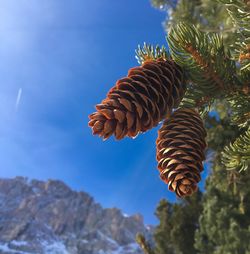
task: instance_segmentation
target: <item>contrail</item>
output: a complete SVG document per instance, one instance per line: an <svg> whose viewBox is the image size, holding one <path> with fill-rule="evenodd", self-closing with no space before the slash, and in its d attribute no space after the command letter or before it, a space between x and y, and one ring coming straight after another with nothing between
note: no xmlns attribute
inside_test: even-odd
<svg viewBox="0 0 250 254"><path fill-rule="evenodd" d="M17 112L19 106L22 94L22 88L19 88L16 100L16 103L15 106Z"/></svg>

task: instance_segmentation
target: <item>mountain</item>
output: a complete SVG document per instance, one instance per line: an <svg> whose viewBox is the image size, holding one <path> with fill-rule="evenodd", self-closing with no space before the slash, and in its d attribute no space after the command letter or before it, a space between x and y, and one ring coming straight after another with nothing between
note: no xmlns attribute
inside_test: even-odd
<svg viewBox="0 0 250 254"><path fill-rule="evenodd" d="M0 253L3 254L92 254L142 254L135 242L135 236L137 232L141 232L150 237L153 228L144 226L142 215L125 216L118 208L103 209L89 194L83 192L77 192L72 190L66 185L60 181L49 180L45 182L36 180L31 180L21 177L17 177L13 179L0 179Z"/></svg>

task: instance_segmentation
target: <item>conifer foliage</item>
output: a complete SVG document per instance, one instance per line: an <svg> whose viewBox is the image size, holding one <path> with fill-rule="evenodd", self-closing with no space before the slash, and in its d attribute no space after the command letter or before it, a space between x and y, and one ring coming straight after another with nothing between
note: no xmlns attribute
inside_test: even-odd
<svg viewBox="0 0 250 254"><path fill-rule="evenodd" d="M89 116L89 125L94 133L107 140L112 134L118 139L133 137L154 127L163 121L156 143L158 167L162 179L177 196L183 198L179 203L173 204L163 200L158 206L156 214L160 221L154 233L155 244L153 248L142 235L138 235L137 241L146 254L250 254L250 190L249 186L250 152L250 0L151 0L152 5L166 12L166 21L164 26L167 34L167 48L145 44L137 49L137 59L140 66L130 69L127 76L117 81L115 85L108 93L106 99L96 106L96 111ZM201 178L205 156L206 142L208 146L206 157L211 163L211 172L207 180L203 199L196 187Z"/></svg>
<svg viewBox="0 0 250 254"><path fill-rule="evenodd" d="M249 144L250 130L249 126L250 108L250 2L245 0L219 0L215 1L201 0L190 1L182 0L152 0L153 5L157 6L166 11L168 19L166 25L168 50L164 47L145 45L137 50L137 58L140 65L129 70L127 76L118 80L108 93L106 98L96 106L96 111L90 115L89 125L92 129L94 134L106 139L113 135L119 140L126 136L133 137L158 125L161 121L165 120L160 132L160 138L157 142L157 157L162 179L169 184L169 190L174 190L179 198L194 192L202 170L202 162L205 158L204 153L205 143L204 139L205 135L202 122L209 119L209 111L213 108L217 110L218 101L224 101L226 109L229 113L229 124L234 125L239 129L238 136L226 143L222 155L222 162L228 170L245 170L249 168L250 162L250 153ZM192 124L190 132L183 127L176 125L174 132L171 128L175 120L186 122L188 118L198 120ZM181 146L177 143L183 132L187 133ZM174 143L175 150L171 149ZM163 138L162 133L167 133ZM197 164L192 164L195 159Z"/></svg>
<svg viewBox="0 0 250 254"><path fill-rule="evenodd" d="M161 201L157 209L159 223L154 234L155 246L150 249L150 254L181 254L185 253L200 254L250 254L250 189L249 185L250 175L250 84L250 0L196 0L192 1L180 0L151 0L153 6L167 12L165 25L171 56L174 61L183 68L187 82L187 89L179 107L197 107L204 121L207 134L206 139L208 146L206 155L210 170L201 199L197 200L196 207L186 201L196 196L183 198L181 202L173 204ZM194 222L193 228L189 226Z"/></svg>
<svg viewBox="0 0 250 254"><path fill-rule="evenodd" d="M142 235L138 235L137 240L138 244L141 246L143 251L147 254L196 254L197 252L194 247L195 239L195 233L198 228L199 217L202 209L201 202L202 195L200 191L198 191L193 195L181 200L181 202L173 204L164 199L160 201L156 210L155 214L159 220L159 225L155 228L154 237L155 242L154 246L148 243Z"/></svg>

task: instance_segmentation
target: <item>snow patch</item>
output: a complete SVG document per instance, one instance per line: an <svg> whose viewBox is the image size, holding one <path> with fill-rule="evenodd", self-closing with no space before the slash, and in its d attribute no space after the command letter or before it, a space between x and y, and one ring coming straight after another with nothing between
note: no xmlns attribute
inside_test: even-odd
<svg viewBox="0 0 250 254"><path fill-rule="evenodd" d="M26 246L29 244L25 241L18 241L14 240L10 242L12 243L11 244L15 245L16 246Z"/></svg>
<svg viewBox="0 0 250 254"><path fill-rule="evenodd" d="M22 254L31 254L26 252L20 251L18 249L18 253L17 250L15 250L9 248L7 243L1 244L0 242L0 251L4 251L2 252L5 253L11 254L9 253L17 254L15 253Z"/></svg>
<svg viewBox="0 0 250 254"><path fill-rule="evenodd" d="M67 251L66 247L63 242L60 241L48 242L43 241L42 244L44 248L44 253L49 254L71 254Z"/></svg>
<svg viewBox="0 0 250 254"><path fill-rule="evenodd" d="M7 243L3 244L0 244L0 250L3 251L11 251L9 248Z"/></svg>
<svg viewBox="0 0 250 254"><path fill-rule="evenodd" d="M131 253L137 253L137 252L139 248L137 244L136 243L132 243L124 246L120 246L115 250L106 252L102 250L99 250L97 254L121 254L128 253L128 251Z"/></svg>
<svg viewBox="0 0 250 254"><path fill-rule="evenodd" d="M85 244L89 243L89 241L85 239L82 239L81 242Z"/></svg>
<svg viewBox="0 0 250 254"><path fill-rule="evenodd" d="M115 246L118 246L117 242L113 239L105 235L101 232L98 230L98 234L100 235L102 239L104 239L111 244Z"/></svg>

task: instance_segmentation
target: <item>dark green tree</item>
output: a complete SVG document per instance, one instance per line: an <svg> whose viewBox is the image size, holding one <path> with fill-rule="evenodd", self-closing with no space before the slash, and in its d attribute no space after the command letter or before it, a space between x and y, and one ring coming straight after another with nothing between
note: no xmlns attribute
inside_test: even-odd
<svg viewBox="0 0 250 254"><path fill-rule="evenodd" d="M162 254L169 254L173 253L174 247L171 238L171 231L173 227L173 222L172 218L173 212L173 204L169 203L165 199L161 200L158 206L156 211L156 215L159 220L159 224L156 228L154 238L155 236L155 242L156 246L155 248L157 253Z"/></svg>
<svg viewBox="0 0 250 254"><path fill-rule="evenodd" d="M223 5L216 1L180 1L175 5L169 5L169 1L161 2L160 7L167 12L167 20L164 27L168 32L181 21L187 24L193 24L202 32L216 32L223 36L224 45L232 54L229 59L236 59L242 66L241 77L244 84L242 90L233 95L229 95L225 98L215 99L208 109L214 113L205 116L205 123L208 135L207 139L208 147L207 157L210 162L210 174L206 182L206 189L202 200L199 204L201 208L195 229L188 226L186 231L181 230L185 224L182 220L188 215L190 219L194 213L191 205L180 210L181 204L170 204L165 201L160 203L157 213L160 223L156 230L155 235L156 246L155 253L189 253L212 254L250 254L250 192L249 162L250 141L249 130L250 108L249 90L250 86L249 77L244 71L250 67L240 59L244 54L245 46L249 39L246 32L238 39L239 27L248 26L240 19L238 11L234 6L246 7L247 1L229 1L223 1ZM192 28L187 26L185 31L181 24L170 36L170 43L174 42L171 46L176 57L183 65L190 64L191 68L196 68L195 62L183 61L183 54L187 58L193 54L182 47L175 46L180 39L184 42L189 41ZM192 103L198 97L195 95L184 101ZM194 40L201 35L194 31ZM208 98L204 97L200 102L205 104ZM158 215L160 207L165 207L165 210L161 208L162 214ZM188 240L195 245L191 246L184 240ZM189 59L199 60L193 55ZM249 14L244 16L249 20ZM189 78L194 81L195 76ZM156 1L152 4L157 7ZM196 83L202 83L197 79ZM203 63L197 61L199 65ZM200 72L200 76L205 75ZM169 17L171 9L171 17Z"/></svg>
<svg viewBox="0 0 250 254"><path fill-rule="evenodd" d="M167 34L167 47L145 45L137 50L137 59L141 66L129 69L128 76L117 81L104 100L96 106L96 112L90 115L90 126L94 133L106 139L113 135L118 139L128 136L135 137L138 133L147 131L165 119L171 119L173 109L192 109L203 118L207 132L207 161L210 161L211 167L202 203L198 194L173 205L162 200L156 212L160 222L155 232L155 246L153 250L142 236L138 236L138 241L145 253L170 254L200 253L205 254L249 254L250 222L249 196L250 192L249 182L250 152L250 0L177 0L152 0L152 5L166 12L165 30ZM187 193L199 179L193 168L202 170L201 157L203 161L202 122L196 119L186 129L185 119L173 119L157 139L158 165L161 177L175 192L181 185L183 193ZM167 130L171 130L171 135L167 136ZM194 129L200 130L195 134Z"/></svg>
<svg viewBox="0 0 250 254"><path fill-rule="evenodd" d="M226 171L222 171L223 166L218 161L213 168L213 174L210 175L207 181L206 191L203 203L203 211L199 220L199 228L196 233L196 241L195 246L200 254L243 254L250 253L250 245L249 241L250 237L250 220L249 199L250 189L248 185L249 181L249 176L244 174L239 176L237 172L231 172L228 176L228 182L225 181L226 175Z"/></svg>
<svg viewBox="0 0 250 254"><path fill-rule="evenodd" d="M207 141L214 154L212 158L212 171L206 182L206 190L204 194L202 203L203 209L199 219L199 226L195 236L195 248L202 254L229 254L238 253L236 254L250 253L249 245L250 213L250 190L249 183L250 179L249 175L245 172L240 173L235 170L227 171L225 167L221 162L220 152L227 143L232 139L241 134L242 130L237 129L236 126L229 125L229 114L223 108L218 106L219 109L217 118L211 117L209 122L207 121L208 136Z"/></svg>
<svg viewBox="0 0 250 254"><path fill-rule="evenodd" d="M145 239L138 241L145 253L150 254L191 254L189 253L195 254L196 252L194 245L195 237L194 239L195 232L197 229L199 216L201 213L202 206L201 203L202 194L199 190L198 192L191 196L183 199L176 203L170 203L164 199L160 201L155 214L159 220L159 224L156 228L154 234L155 246L152 250L152 248L144 247L149 245L145 243Z"/></svg>
<svg viewBox="0 0 250 254"><path fill-rule="evenodd" d="M194 235L196 230L198 226L198 222L199 216L201 212L201 192L197 192L197 193L191 196L186 198L179 204L173 204L173 210L171 219L172 223L172 228L170 232L173 249L173 254L183 254L196 253L194 246ZM157 242L157 235L156 233L155 238Z"/></svg>

